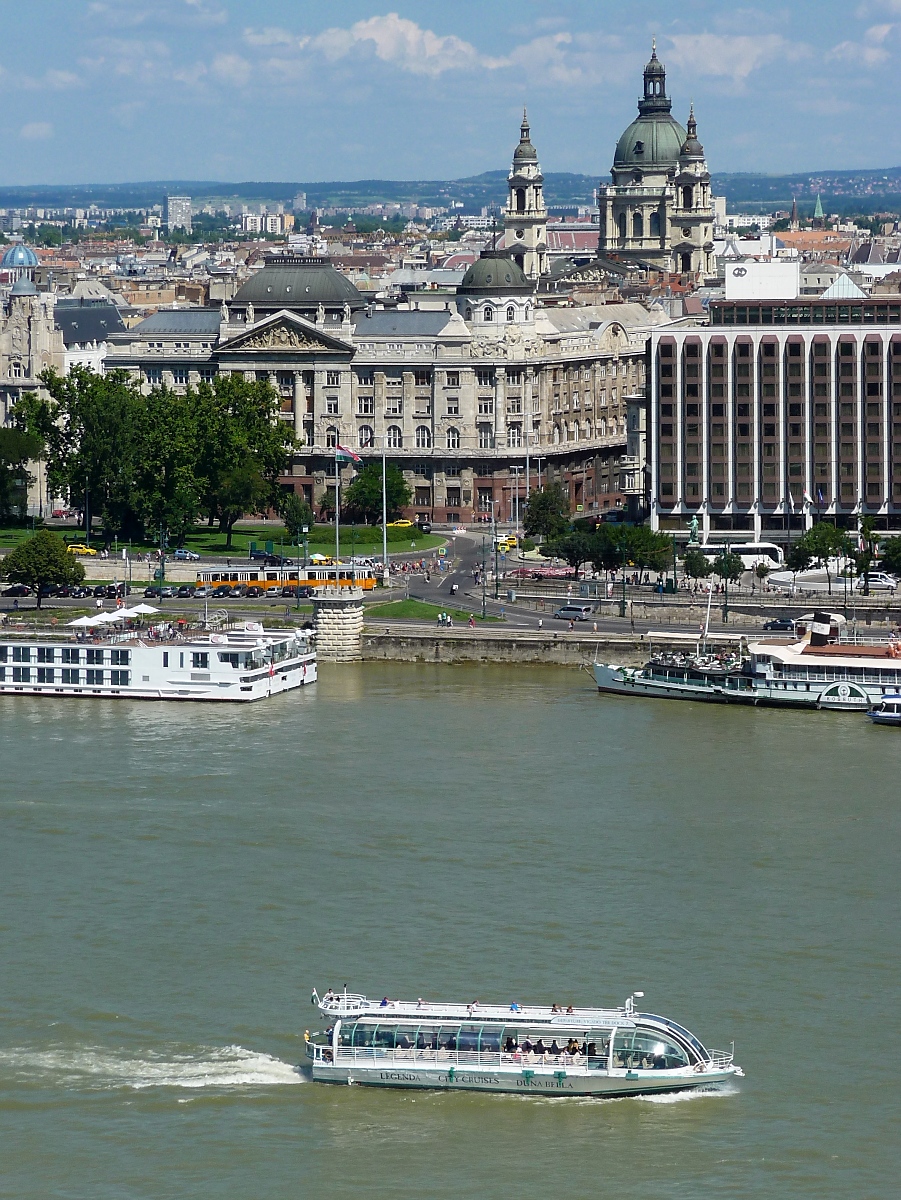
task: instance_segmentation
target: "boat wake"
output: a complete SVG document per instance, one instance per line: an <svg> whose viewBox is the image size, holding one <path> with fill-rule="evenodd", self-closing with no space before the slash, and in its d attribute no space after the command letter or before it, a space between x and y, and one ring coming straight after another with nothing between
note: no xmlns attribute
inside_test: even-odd
<svg viewBox="0 0 901 1200"><path fill-rule="evenodd" d="M633 1098L646 1102L658 1104L675 1104L694 1100L726 1097L739 1094L740 1089L732 1083L716 1084L706 1088L694 1088L689 1090L670 1092L658 1094L645 1094Z"/></svg>
<svg viewBox="0 0 901 1200"><path fill-rule="evenodd" d="M101 1047L35 1049L23 1047L0 1050L0 1074L21 1083L46 1083L81 1090L145 1089L159 1087L194 1089L213 1088L267 1087L299 1084L305 1080L295 1067L272 1056L236 1046L222 1047L200 1047L192 1052L154 1051L136 1055Z"/></svg>

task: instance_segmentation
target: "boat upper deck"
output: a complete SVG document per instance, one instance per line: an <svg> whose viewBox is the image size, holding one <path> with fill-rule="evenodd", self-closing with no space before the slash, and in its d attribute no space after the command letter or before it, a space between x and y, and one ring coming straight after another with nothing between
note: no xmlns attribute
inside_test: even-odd
<svg viewBox="0 0 901 1200"><path fill-rule="evenodd" d="M568 1028L587 1027L628 1028L634 1026L636 1013L630 1004L614 1009L524 1005L514 1002L507 1005L472 1003L437 1002L420 999L413 1001L393 1000L371 1001L364 996L348 993L328 993L320 999L314 992L314 999L323 1015L333 1019L348 1020L371 1019L394 1023L398 1021L465 1023L494 1023L506 1025L522 1023L535 1027L546 1024L551 1029L562 1025Z"/></svg>

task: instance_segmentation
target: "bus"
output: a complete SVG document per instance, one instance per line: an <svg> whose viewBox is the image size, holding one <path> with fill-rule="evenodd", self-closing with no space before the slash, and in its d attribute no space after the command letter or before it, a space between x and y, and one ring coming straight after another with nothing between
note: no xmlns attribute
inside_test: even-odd
<svg viewBox="0 0 901 1200"><path fill-rule="evenodd" d="M252 564L247 567L238 568L198 569L196 582L198 586L242 585L259 587L267 591L277 592L286 587L335 587L336 575L339 588L355 586L367 591L372 590L377 584L376 575L371 567L342 563L337 566L318 563L305 567L290 566L259 568Z"/></svg>
<svg viewBox="0 0 901 1200"><path fill-rule="evenodd" d="M731 543L708 543L700 545L689 544L686 549L698 550L711 562L727 550L741 557L746 570L752 570L762 562L772 570L779 570L784 564L784 555L781 547L774 543L764 542L741 542Z"/></svg>

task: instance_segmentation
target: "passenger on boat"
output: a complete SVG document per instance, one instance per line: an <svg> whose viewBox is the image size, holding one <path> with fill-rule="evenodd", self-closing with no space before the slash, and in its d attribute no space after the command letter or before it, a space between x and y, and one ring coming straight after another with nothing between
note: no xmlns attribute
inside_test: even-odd
<svg viewBox="0 0 901 1200"><path fill-rule="evenodd" d="M551 1047L549 1052L553 1055L558 1056L560 1055L561 1051L556 1039L554 1039Z"/></svg>
<svg viewBox="0 0 901 1200"><path fill-rule="evenodd" d="M533 1049L533 1044L527 1036L521 1044L521 1048L522 1052L526 1054L530 1053Z"/></svg>
<svg viewBox="0 0 901 1200"><path fill-rule="evenodd" d="M552 1006L551 1011L553 1013L559 1013L562 1011L559 1005L555 1002Z"/></svg>
<svg viewBox="0 0 901 1200"><path fill-rule="evenodd" d="M379 1007L385 1008L389 1007L389 999L386 995L381 1002Z"/></svg>
<svg viewBox="0 0 901 1200"><path fill-rule="evenodd" d="M567 1015L573 1015L574 1013L574 1008L572 1004L569 1004L566 1010Z"/></svg>
<svg viewBox="0 0 901 1200"><path fill-rule="evenodd" d="M504 1049L505 1053L511 1054L514 1053L517 1048L516 1042L513 1036L508 1036L506 1039Z"/></svg>
<svg viewBox="0 0 901 1200"><path fill-rule="evenodd" d="M575 1039L571 1038L566 1048L566 1053L572 1056L578 1056L581 1052L579 1045Z"/></svg>
<svg viewBox="0 0 901 1200"><path fill-rule="evenodd" d="M543 1042L543 1039L539 1037L538 1041L534 1044L534 1051L536 1054L543 1055L548 1052Z"/></svg>
<svg viewBox="0 0 901 1200"><path fill-rule="evenodd" d="M518 1002L511 1002L510 1007L510 1012L522 1012L521 1006Z"/></svg>

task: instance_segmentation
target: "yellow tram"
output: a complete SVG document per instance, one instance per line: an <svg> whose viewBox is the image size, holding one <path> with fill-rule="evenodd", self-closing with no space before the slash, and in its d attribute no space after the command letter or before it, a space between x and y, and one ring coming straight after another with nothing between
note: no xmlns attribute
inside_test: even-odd
<svg viewBox="0 0 901 1200"><path fill-rule="evenodd" d="M258 587L268 591L278 592L285 587L335 587L336 583L340 587L356 586L368 591L376 587L377 579L371 567L341 563L337 565L318 563L307 567L292 566L259 568L252 564L242 568L208 569L197 569L197 586L245 585Z"/></svg>

